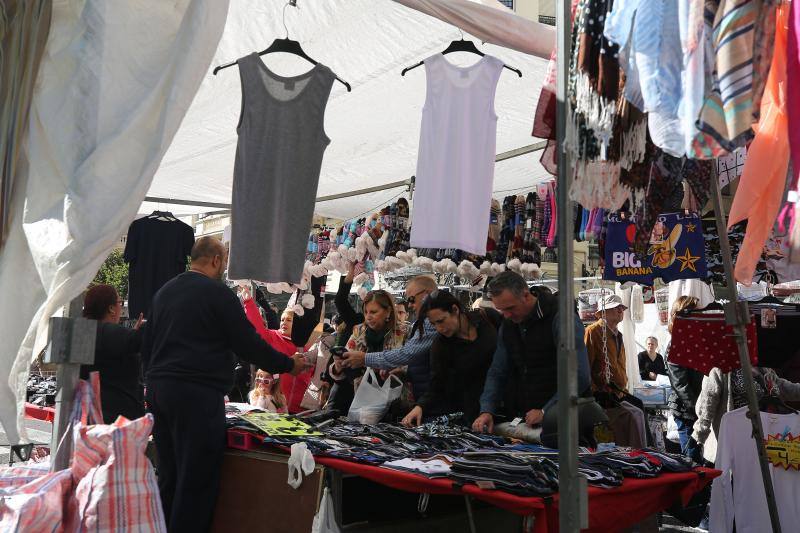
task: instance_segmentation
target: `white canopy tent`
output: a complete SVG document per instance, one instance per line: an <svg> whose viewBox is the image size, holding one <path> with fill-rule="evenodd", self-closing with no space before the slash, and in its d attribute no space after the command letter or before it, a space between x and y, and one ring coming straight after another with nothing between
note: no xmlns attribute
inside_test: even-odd
<svg viewBox="0 0 800 533"><path fill-rule="evenodd" d="M285 19L290 37L299 41L308 55L325 64L354 87L349 94L339 82L334 84L326 114L326 133L332 139L324 158L317 197L341 193L408 179L415 174L421 114L425 96L425 72L422 66L401 77L400 70L442 50L449 42L462 36L456 27L391 1L351 0L344 2L307 1L286 9ZM148 191L148 197L229 204L237 138L235 130L240 110L240 82L237 67L231 67L214 76L209 70ZM479 47L523 72L522 78L505 69L498 84L496 100L498 154L536 143L530 135L535 108L547 64L547 60L488 44ZM212 62L212 67L266 48L274 38L285 36L282 13L284 2L231 1L224 33ZM541 153L534 152L496 163L494 192L496 196L533 189L536 183L551 179L538 162ZM402 187L318 204L317 214L339 218L353 217L374 209L403 192ZM266 64L279 74L294 75L310 69L310 63L282 53L262 57ZM212 211L218 208L145 202L138 211L146 214L159 207L186 214ZM474 55L453 54L447 60L463 65L476 61Z"/></svg>
<svg viewBox="0 0 800 533"><path fill-rule="evenodd" d="M0 386L0 419L12 443L26 438L21 419L28 365L47 342L48 320L86 287L137 212L148 213L157 207L179 214L210 212L219 207L141 203L146 196L228 204L230 195L240 97L236 67L212 76L213 67L263 48L285 33L282 14L285 0L235 0L196 0L107 2L103 0L65 0L54 7L51 28L32 98L28 133L23 140L26 161L16 179L10 206L9 234L0 254L0 374L9 376ZM326 117L326 130L332 141L324 159L317 197L409 179L415 172L420 119L425 90L424 69L415 69L402 78L399 71L437 52L460 35L458 29L436 18L446 19L504 46L545 57L555 36L552 28L509 15L496 0L397 0L414 10L389 0L301 0L299 8L286 7L286 25L309 55L324 63L353 85L352 94L335 84ZM523 79L506 70L501 77L496 98L498 153L534 144L530 134L537 97L545 75L546 59L487 44L482 49L524 72ZM495 195L528 190L549 177L539 165L536 152L497 163ZM318 204L318 213L345 218L375 209L402 192L401 188ZM308 70L309 65L296 57L266 57L266 64L279 73L291 75ZM463 54L447 59L463 65L476 59Z"/></svg>

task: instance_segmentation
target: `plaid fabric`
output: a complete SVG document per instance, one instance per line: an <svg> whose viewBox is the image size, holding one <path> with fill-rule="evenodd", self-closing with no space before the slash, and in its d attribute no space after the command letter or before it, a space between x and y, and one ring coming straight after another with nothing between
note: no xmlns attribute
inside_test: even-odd
<svg viewBox="0 0 800 533"><path fill-rule="evenodd" d="M5 468L0 473L0 531L39 532L63 532L64 516L73 484L71 472L66 470L50 474L47 470L31 468Z"/></svg>
<svg viewBox="0 0 800 533"><path fill-rule="evenodd" d="M166 532L164 516L153 467L145 455L145 450L153 425L153 416L148 414L141 418L131 421L121 417L113 424L86 425L84 421L90 416L101 416L95 391L99 391L99 383L93 383L97 388L90 387L87 382L81 381L78 392L81 408L81 417L73 427L74 448L71 469L76 486L74 495L78 507L68 515L67 530L75 530L101 532L122 532L135 531Z"/></svg>

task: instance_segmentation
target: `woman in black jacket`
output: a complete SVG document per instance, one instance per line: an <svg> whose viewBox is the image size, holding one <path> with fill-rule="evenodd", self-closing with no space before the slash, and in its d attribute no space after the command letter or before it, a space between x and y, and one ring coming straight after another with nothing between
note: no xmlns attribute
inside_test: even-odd
<svg viewBox="0 0 800 533"><path fill-rule="evenodd" d="M682 454L692 457L696 457L698 448L697 444L691 437L694 423L697 419L695 408L702 388L703 374L696 370L669 363L669 345L667 351L667 371L671 384L672 390L668 402L678 429ZM699 301L696 297L686 296L680 296L672 306L668 328L671 334L675 318L680 311L696 309Z"/></svg>
<svg viewBox="0 0 800 533"><path fill-rule="evenodd" d="M141 373L141 360L140 355L142 314L133 330L119 325L123 303L114 286L102 284L91 287L87 292L84 300L83 317L98 321L96 339L94 365L82 365L80 374L82 379L87 379L91 371L99 371L100 375L101 398L103 418L106 423L113 423L119 415L131 420L138 418L145 414Z"/></svg>
<svg viewBox="0 0 800 533"><path fill-rule="evenodd" d="M355 265L351 265L347 276L341 276L338 290L334 301L340 323L337 327L336 346L343 347L349 340L355 326L364 322L364 315L356 311L350 303L349 297L353 282ZM322 381L328 384L330 391L328 397L327 408L339 410L340 414L346 414L354 397L354 391L352 383L340 383L333 379L327 369L321 376ZM345 371L351 379L357 376L358 372L349 370ZM329 369L334 362L332 355L325 368Z"/></svg>
<svg viewBox="0 0 800 533"><path fill-rule="evenodd" d="M470 424L480 413L479 403L488 370L491 365L497 344L497 330L501 322L501 316L494 309L481 309L467 312L462 304L448 291L434 291L426 299L420 311L417 324L421 325L425 318L436 328L438 335L433 342L430 353L431 379L429 390L417 401L415 406L401 422L408 427L419 425L426 416L463 412L465 423Z"/></svg>

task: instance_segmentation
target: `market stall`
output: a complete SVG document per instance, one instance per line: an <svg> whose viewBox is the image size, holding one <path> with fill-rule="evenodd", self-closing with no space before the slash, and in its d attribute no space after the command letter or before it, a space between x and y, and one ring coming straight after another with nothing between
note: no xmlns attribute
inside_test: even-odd
<svg viewBox="0 0 800 533"><path fill-rule="evenodd" d="M791 515L772 483L792 487L787 442L798 432L796 411L780 413L787 429L781 434L758 401L751 366L766 363L794 368L784 343L798 310L766 295L753 307L742 304L733 279L749 285L760 270L760 250L772 233L787 260L797 248L794 196L778 194L796 188L797 172L788 164L797 139L789 125L797 106L796 5L769 1L757 7L725 3L704 15L699 2L686 12L673 3L662 12L645 3L583 0L559 4L557 44L545 69L554 31L504 11L496 1L397 1L495 44L479 47L462 33L392 3L341 3L320 7L294 26L296 1L276 7L232 6L225 23L227 2L193 2L161 16L160 27L106 41L121 23L149 29L143 4L105 10L93 5L79 15L56 8L52 33L33 95L27 166L12 190L4 179L0 206L16 206L1 215L0 288L8 318L0 327L1 368L9 375L0 414L12 440L24 439L23 414L49 419L51 411L24 405L24 383L31 357L47 343L49 326L55 330L46 361L60 364L53 452L75 417L70 394L79 366L94 349L94 328L79 335L76 308L51 327L50 317L86 286L117 237L126 235L125 259L131 267L131 311L148 315L157 290L182 272L195 239L193 229L169 211L178 205L184 214L231 209L228 271L230 286L289 295L295 331L278 339L285 355L312 348L311 333L322 320L324 278L354 272L355 293L363 300L395 273L410 269L435 276L435 285L476 300L491 278L512 270L533 288L546 285L555 268L560 310L573 308L577 278L620 282L611 295L591 281L577 288L594 292L592 317L603 342L589 335L592 390L609 415L642 419L637 397L636 324L644 322L644 292L671 282L669 304L718 276L728 292L724 310L703 294L695 307L670 320L671 335L651 329L673 343L669 363L703 374L741 372L736 387L747 403L723 415L719 433L728 436L716 456L724 473L715 484L717 524L730 530L734 513L727 496L748 497L740 481L757 470L736 471L734 457L759 470L766 516L776 532ZM718 473L665 454L645 429L635 431L644 451L578 449L578 407L593 400L579 397L576 328L571 312L561 312L558 325L558 462L549 460L552 450L511 449L521 445L465 431L453 434L465 447L449 449L456 474L446 481L388 469L386 463L431 456L412 443L436 437L391 426L378 429L396 438L368 435L376 449L357 452L303 437L317 464L407 491L471 497L533 519L537 531L617 528L632 525L703 489ZM541 484L525 478L523 495L491 479L481 487L468 482L469 455L490 449L512 463L518 452ZM276 51L301 56L315 65L297 76L277 75L290 61L264 62L261 57ZM729 35L736 53L721 52L716 19L758 21ZM360 430L339 419L322 430L329 441L352 442ZM311 375L283 379L293 394L286 409L296 415ZM231 446L261 453L265 435L233 434ZM321 471L313 470L316 479L299 499L307 509L320 499ZM443 59L451 50L482 56L467 68ZM738 250L731 251L730 222L749 221ZM574 248L583 241L596 259L576 270ZM371 36L382 43L357 61L353 44ZM333 216L339 221L307 231L314 213ZM265 432L271 451L299 443ZM730 211L723 203L721 187L739 186ZM151 60L129 69L131 50L144 52ZM744 161L742 175L730 175L728 157ZM752 423L752 439L731 439L735 431ZM267 41L244 29L263 20ZM755 79L732 92L724 78ZM619 322L609 329L607 311L623 307ZM27 50L35 75L41 42ZM264 328L259 310L252 304L247 317ZM92 73L103 71L115 82L110 89ZM135 430L141 439L152 420L146 416ZM380 452L392 440L412 447ZM534 116L534 134L546 142L530 142L530 118ZM703 63L712 47L719 55L710 65ZM53 466L68 466L66 448ZM51 146L81 147L54 155ZM646 38L654 31L665 38L657 45ZM600 443L625 445L619 434ZM83 62L109 68L82 69ZM776 217L783 232L770 229Z"/></svg>

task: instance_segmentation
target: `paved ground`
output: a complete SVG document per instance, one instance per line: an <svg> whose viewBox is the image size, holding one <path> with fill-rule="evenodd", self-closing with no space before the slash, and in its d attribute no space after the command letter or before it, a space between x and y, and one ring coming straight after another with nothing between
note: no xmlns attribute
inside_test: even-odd
<svg viewBox="0 0 800 533"><path fill-rule="evenodd" d="M36 420L26 419L26 426L28 430L28 435L32 442L49 446L52 428L52 423ZM8 437L0 424L0 466L8 464L10 451Z"/></svg>

